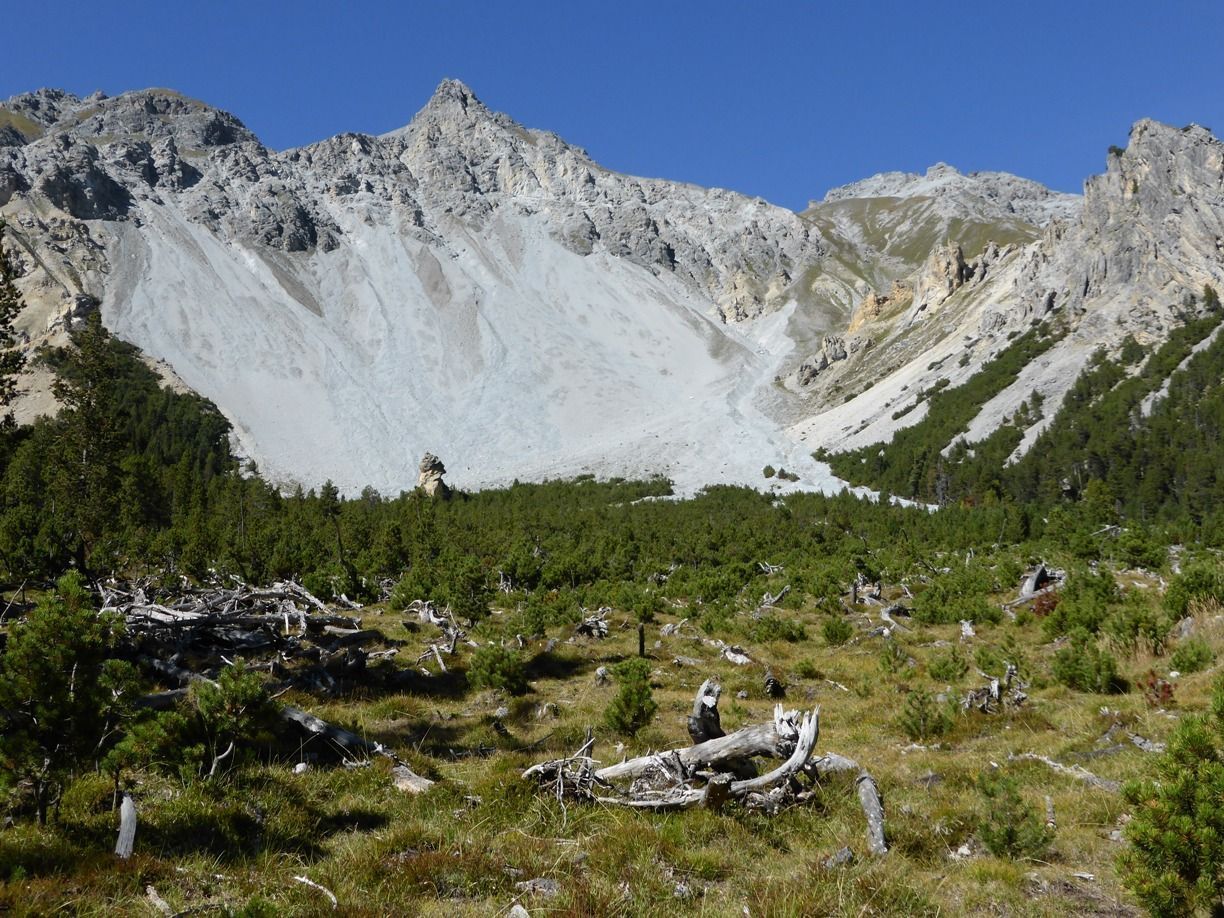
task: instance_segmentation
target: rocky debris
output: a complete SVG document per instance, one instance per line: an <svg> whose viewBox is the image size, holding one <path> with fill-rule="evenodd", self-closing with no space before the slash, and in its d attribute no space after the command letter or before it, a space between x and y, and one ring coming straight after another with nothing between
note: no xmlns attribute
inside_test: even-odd
<svg viewBox="0 0 1224 918"><path fill-rule="evenodd" d="M522 894L550 897L557 895L560 891L559 883L550 878L542 877L516 882L515 887Z"/></svg>
<svg viewBox="0 0 1224 918"><path fill-rule="evenodd" d="M853 312L847 331L852 334L859 330L862 326L877 321L884 315L897 312L907 307L913 298L913 288L908 282L901 280L894 280L888 293L882 294L871 290L863 298Z"/></svg>
<svg viewBox="0 0 1224 918"><path fill-rule="evenodd" d="M962 173L948 164L939 163L930 167L924 175L900 172L887 172L829 191L825 196L824 203L866 198L930 199L942 204L946 202L956 209L977 214L982 218L999 220L1012 217L1037 226L1044 226L1054 220L1069 221L1077 215L1080 203L1078 196L1054 191L1036 182L1005 173L993 172Z"/></svg>
<svg viewBox="0 0 1224 918"><path fill-rule="evenodd" d="M829 335L822 338L820 351L806 358L791 375L790 380L796 386L802 389L811 386L819 376L832 366L858 354L867 352L875 346L875 339L864 336L854 336L847 338L835 335Z"/></svg>
<svg viewBox="0 0 1224 918"><path fill-rule="evenodd" d="M436 497L447 498L450 493L450 489L443 480L446 470L440 459L432 453L426 453L420 461L417 487L423 491L425 495L431 498Z"/></svg>

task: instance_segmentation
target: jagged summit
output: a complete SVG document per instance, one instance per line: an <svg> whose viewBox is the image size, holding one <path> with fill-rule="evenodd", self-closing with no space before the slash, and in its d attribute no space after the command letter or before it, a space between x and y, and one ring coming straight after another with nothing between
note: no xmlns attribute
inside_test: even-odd
<svg viewBox="0 0 1224 918"><path fill-rule="evenodd" d="M1013 215L1041 227L1055 219L1067 220L1074 216L1079 206L1079 196L1054 191L1036 182L1007 173L984 171L965 173L943 162L930 166L924 174L900 172L886 172L827 192L822 202L826 204L849 200L875 198L930 198L940 201L972 202L980 209L984 209L1000 216Z"/></svg>
<svg viewBox="0 0 1224 918"><path fill-rule="evenodd" d="M921 175L889 173L832 192L802 215L729 191L619 174L598 166L582 149L488 109L463 82L446 79L406 127L381 137L348 133L294 150L270 151L234 116L166 89L82 98L50 89L15 97L0 107L0 213L14 229L21 287L31 305L19 322L32 347L53 340L95 301L111 331L169 365L187 385L215 401L233 422L241 447L276 479L314 484L330 478L349 490L410 488L418 471L408 458L429 448L464 461L451 472L460 487L584 472L669 475L685 486L759 481L762 466L783 464L813 485L825 479L810 450L875 438L922 415L901 410L940 373L962 379L1034 320L1060 309L1078 329L1017 385L1052 396L1072 381L1089 338L1109 344L1133 329L1158 338L1176 318L1165 306L1221 275L1220 144L1203 129L1137 124L1129 147L1079 199L1003 173L964 173L940 163ZM818 368L798 390L783 381L805 365Z"/></svg>

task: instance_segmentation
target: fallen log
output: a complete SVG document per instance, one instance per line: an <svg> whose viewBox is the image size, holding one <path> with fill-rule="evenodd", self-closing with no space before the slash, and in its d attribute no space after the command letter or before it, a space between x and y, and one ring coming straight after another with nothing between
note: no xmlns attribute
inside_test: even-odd
<svg viewBox="0 0 1224 918"><path fill-rule="evenodd" d="M854 773L856 790L867 822L867 840L868 848L873 854L882 855L888 852L885 834L885 819L882 801L875 779L853 759L829 752L811 762L810 767L816 774Z"/></svg>
<svg viewBox="0 0 1224 918"><path fill-rule="evenodd" d="M764 775L732 782L727 787L727 798L744 798L753 793L780 785L803 768L812 754L819 732L819 710L804 714L797 727L793 751L785 762ZM684 809L701 804L706 796L705 788L691 788L681 784L659 790L633 787L628 796L599 797L597 801L642 809ZM595 772L595 779L606 781L604 769Z"/></svg>
<svg viewBox="0 0 1224 918"><path fill-rule="evenodd" d="M1077 765L1069 766L1035 753L1019 753L1008 755L1009 761L1036 761L1061 774L1065 774L1090 785L1107 791L1118 792L1122 783L1111 779L1102 778Z"/></svg>
<svg viewBox="0 0 1224 918"><path fill-rule="evenodd" d="M687 772L691 774L702 768L711 768L730 761L758 756L781 758L789 754L798 734L798 711L783 712L781 705L776 705L774 721L745 727L733 733L688 747L639 757L600 769L595 774L603 782L637 777L659 768L664 759L678 764Z"/></svg>

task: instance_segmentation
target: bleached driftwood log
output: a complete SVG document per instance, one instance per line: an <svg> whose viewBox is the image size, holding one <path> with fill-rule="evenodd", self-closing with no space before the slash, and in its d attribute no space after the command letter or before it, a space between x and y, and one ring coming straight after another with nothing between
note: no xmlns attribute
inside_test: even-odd
<svg viewBox="0 0 1224 918"><path fill-rule="evenodd" d="M679 809L702 805L720 806L729 799L743 799L752 794L780 786L802 769L812 754L819 734L819 711L806 712L796 724L797 711L784 715L787 725L784 729L794 729L793 750L784 762L766 774L727 783L725 777L720 777L712 805L706 787L694 787L683 779L659 788L643 786L637 782L626 794L595 797L600 802L642 809ZM723 756L734 759L742 757L735 754L736 745L724 743L714 760L715 764ZM599 785L610 785L608 773L618 767L595 770L593 777ZM666 772L671 762L655 762L655 766ZM701 757L709 763L712 754L708 751ZM708 747L721 740L713 740L702 745ZM737 733L721 739L733 739Z"/></svg>

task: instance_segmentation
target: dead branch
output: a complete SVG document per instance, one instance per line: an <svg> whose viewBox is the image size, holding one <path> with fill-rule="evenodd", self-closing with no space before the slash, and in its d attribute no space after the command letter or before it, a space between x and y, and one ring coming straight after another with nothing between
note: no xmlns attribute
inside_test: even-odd
<svg viewBox="0 0 1224 918"><path fill-rule="evenodd" d="M809 766L817 776L828 774L851 773L855 774L855 785L867 823L867 842L869 850L874 854L881 855L888 853L885 834L883 803L877 785L873 777L855 761L846 757L830 752L813 761Z"/></svg>
<svg viewBox="0 0 1224 918"><path fill-rule="evenodd" d="M1120 782L1109 779L1102 778L1077 765L1068 766L1041 755L1033 753L1019 753L1009 755L1009 761L1035 761L1045 765L1058 773L1067 775L1095 787L1116 793L1122 787Z"/></svg>

